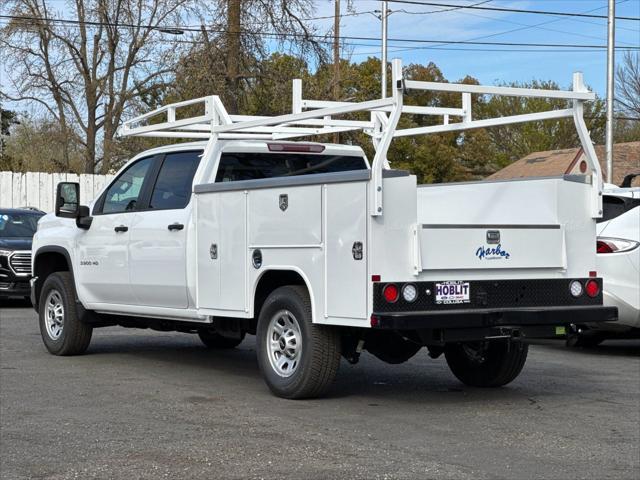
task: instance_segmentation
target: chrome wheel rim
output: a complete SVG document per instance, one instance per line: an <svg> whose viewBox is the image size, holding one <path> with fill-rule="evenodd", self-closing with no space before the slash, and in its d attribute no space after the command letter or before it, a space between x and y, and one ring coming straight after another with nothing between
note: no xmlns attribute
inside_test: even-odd
<svg viewBox="0 0 640 480"><path fill-rule="evenodd" d="M62 296L56 289L50 291L46 298L44 311L45 321L45 325L48 336L53 340L57 340L62 334L64 325L64 306Z"/></svg>
<svg viewBox="0 0 640 480"><path fill-rule="evenodd" d="M299 324L295 316L289 310L280 310L271 318L268 328L268 334L266 340L266 348L272 369L281 377L290 377L297 369L301 358L302 350L302 337Z"/></svg>

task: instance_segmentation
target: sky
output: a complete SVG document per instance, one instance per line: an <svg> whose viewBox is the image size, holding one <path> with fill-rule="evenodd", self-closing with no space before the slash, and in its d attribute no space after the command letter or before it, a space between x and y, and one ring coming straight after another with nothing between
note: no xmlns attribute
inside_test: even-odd
<svg viewBox="0 0 640 480"><path fill-rule="evenodd" d="M604 19L564 17L462 9L440 12L437 7L388 2L392 11L388 21L389 39L422 39L442 41L473 40L499 42L607 45L607 23ZM604 97L606 86L606 49L594 51L590 49L530 49L550 51L485 51L481 49L512 48L523 48L461 45L440 45L438 50L427 44L413 44L391 40L387 58L401 58L404 63L427 63L432 61L439 66L448 80L455 81L471 75L484 84L518 81L522 82L534 79L553 80L565 88L570 86L573 71L582 71L587 85ZM481 6L580 13L607 14L607 0L531 0L527 1L493 0ZM381 37L381 21L370 13L342 17L340 35ZM621 46L640 46L640 22L618 20L616 24L616 45ZM350 53L352 61L361 61L370 56L380 57L380 43L352 40L357 43L371 43L371 46L345 45L345 55ZM616 16L640 17L640 0L616 0ZM381 11L381 1L352 0L352 12L346 11L347 0L342 0L342 13ZM334 9L333 0L316 0L316 16L332 16ZM474 5L482 0L422 0L449 4ZM332 19L316 21L326 31L332 24ZM624 52L620 50L616 52L616 60L621 61ZM412 14L406 12L433 12L425 14Z"/></svg>
<svg viewBox="0 0 640 480"><path fill-rule="evenodd" d="M560 49L458 45L446 44L447 41L472 40L494 42L597 45L606 45L606 19L574 18L545 15L445 8L390 2L388 59L401 58L405 64L435 62L449 81L457 81L470 74L484 84L530 81L534 79L555 81L563 88L570 88L573 71L582 71L587 85L601 96L605 96L606 82L606 49ZM363 61L369 56L380 56L381 23L379 18L382 2L375 0L342 0L341 36L373 37L371 41L344 39L342 55L356 62ZM481 4L479 6L607 15L607 0L420 0L459 5ZM640 22L618 20L616 24L616 45L621 46L640 46ZM312 18L328 17L313 21L321 32L331 31L333 24L334 0L313 0L316 8ZM640 0L616 0L616 16L640 17ZM400 40L415 39L442 41L443 44L413 43ZM0 64L0 87L7 87L7 73ZM624 51L618 50L615 57L618 62L623 58ZM54 5L64 6L64 0L49 0ZM21 110L28 106L21 103Z"/></svg>

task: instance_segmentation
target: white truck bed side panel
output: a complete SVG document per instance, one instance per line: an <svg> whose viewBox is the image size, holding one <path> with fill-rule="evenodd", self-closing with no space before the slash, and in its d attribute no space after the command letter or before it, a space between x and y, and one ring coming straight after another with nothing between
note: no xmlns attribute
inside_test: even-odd
<svg viewBox="0 0 640 480"><path fill-rule="evenodd" d="M565 229L566 253L567 269L565 273L567 277L584 277L589 276L589 272L596 270L596 221L589 216L590 194L591 185L573 182L562 182L558 189L558 204L559 220Z"/></svg>
<svg viewBox="0 0 640 480"><path fill-rule="evenodd" d="M274 270L295 271L302 277L310 292L314 322L321 323L361 326L367 322L367 209L367 182L353 182L274 187L244 190L216 191L196 194L197 230L197 282L198 314L205 315L241 317L246 318L255 315L253 301L257 285L264 274ZM352 252L354 242L362 242L364 249L362 260L354 260ZM259 249L262 256L262 265L257 270L252 264L252 253ZM217 259L211 258L211 247L217 245Z"/></svg>
<svg viewBox="0 0 640 480"><path fill-rule="evenodd" d="M326 298L325 311L327 317L367 318L367 272L366 257L367 253L366 230L367 211L366 204L367 192L366 183L331 184L325 187L326 225ZM355 242L360 242L364 248L362 260L354 259L353 248Z"/></svg>
<svg viewBox="0 0 640 480"><path fill-rule="evenodd" d="M410 280L414 278L414 237L413 232L416 222L417 209L416 186L416 177L411 175L402 177L388 178L383 178L383 189L384 211L383 215L378 217L370 217L370 237L369 241L370 275L380 275L383 281L396 281L404 279Z"/></svg>

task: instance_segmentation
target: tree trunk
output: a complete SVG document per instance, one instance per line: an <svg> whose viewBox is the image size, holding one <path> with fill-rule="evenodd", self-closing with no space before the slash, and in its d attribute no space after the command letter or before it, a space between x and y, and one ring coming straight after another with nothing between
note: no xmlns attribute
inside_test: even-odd
<svg viewBox="0 0 640 480"><path fill-rule="evenodd" d="M91 174L95 173L96 145L96 136L97 132L95 127L95 111L93 116L89 111L89 121L87 122L86 137L86 147L85 158L84 173ZM94 118L92 122L92 115Z"/></svg>
<svg viewBox="0 0 640 480"><path fill-rule="evenodd" d="M239 68L241 52L240 36L241 22L241 0L228 0L227 7L227 83L230 94L230 102L228 106L230 113L238 113L239 84L240 76Z"/></svg>

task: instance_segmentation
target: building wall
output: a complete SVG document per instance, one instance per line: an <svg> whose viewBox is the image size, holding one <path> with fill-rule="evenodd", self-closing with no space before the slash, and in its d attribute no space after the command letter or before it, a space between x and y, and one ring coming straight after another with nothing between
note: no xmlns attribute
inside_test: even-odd
<svg viewBox="0 0 640 480"><path fill-rule="evenodd" d="M56 187L60 181L80 182L81 204L87 204L97 196L105 185L112 179L113 175L103 175L54 173L32 172L22 173L7 171L1 171L0 176L0 208L14 208L28 206L38 208L46 212L52 212L55 204Z"/></svg>

